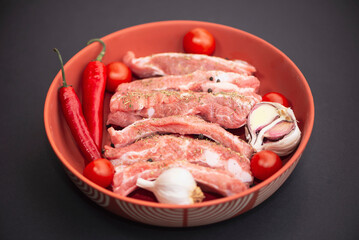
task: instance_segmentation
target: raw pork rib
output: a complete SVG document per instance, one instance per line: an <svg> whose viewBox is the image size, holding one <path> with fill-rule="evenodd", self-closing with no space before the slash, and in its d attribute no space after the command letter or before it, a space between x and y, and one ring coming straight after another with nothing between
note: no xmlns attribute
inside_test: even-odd
<svg viewBox="0 0 359 240"><path fill-rule="evenodd" d="M139 162L132 165L119 165L115 167L115 173L113 181L113 191L119 195L126 196L136 188L136 183L138 178L142 178L148 180L155 179L165 170L172 167L181 167L186 169L191 172L196 182L200 183L214 191L225 196L230 196L245 191L249 186L236 178L231 174L229 172L218 169L214 169L190 163L186 161L167 161L151 162Z"/></svg>
<svg viewBox="0 0 359 240"><path fill-rule="evenodd" d="M142 80L133 81L129 83L124 83L119 85L115 94L118 95L131 91L140 91L163 90L179 90L184 91L207 92L210 87L214 93L219 92L226 92L230 91L241 92L258 92L260 84L259 80L255 76L251 76L231 72L215 71L203 71L199 70L192 73L184 75L171 75L160 77L147 78Z"/></svg>
<svg viewBox="0 0 359 240"><path fill-rule="evenodd" d="M176 115L198 115L209 122L216 123L225 128L239 128L245 124L247 116L254 105L262 99L258 94L244 96L236 93L224 93L210 94L202 92L180 91L173 91L164 90L160 91L136 92L128 92L122 95L117 95L111 98L110 107L111 114L109 114L107 124L111 124L123 127L125 127L142 118L161 118Z"/></svg>
<svg viewBox="0 0 359 240"><path fill-rule="evenodd" d="M238 60L227 60L223 58L211 56L196 54L174 53L161 53L139 58L135 58L135 54L130 51L124 56L123 61L132 71L134 73L141 78L157 76L172 75L182 75L191 73L200 70L208 71L209 70L216 70L228 72L233 72L250 75L256 71L255 67L244 61Z"/></svg>
<svg viewBox="0 0 359 240"><path fill-rule="evenodd" d="M249 144L224 129L217 124L207 122L199 117L193 116L169 116L171 117L159 118L153 118L140 120L132 124L121 130L115 130L112 126L108 130L112 142L116 148L123 147L132 143L141 138L147 137L159 133L175 133L183 135L197 134L201 134L237 152L248 158L253 154L253 149Z"/></svg>
<svg viewBox="0 0 359 240"><path fill-rule="evenodd" d="M113 148L105 145L105 157L111 161L114 166L123 165L130 165L139 162L151 161L152 162L169 160L174 161L181 160L207 167L225 170L230 172L238 179L245 183L252 184L253 178L250 171L250 167L248 159L222 145L206 140L200 140L182 136L178 137L171 135L155 135L155 136L143 139L122 148Z"/></svg>

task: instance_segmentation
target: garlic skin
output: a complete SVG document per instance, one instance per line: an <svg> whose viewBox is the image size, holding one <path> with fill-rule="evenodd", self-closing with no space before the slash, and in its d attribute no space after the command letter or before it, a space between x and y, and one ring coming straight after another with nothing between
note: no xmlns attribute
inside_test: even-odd
<svg viewBox="0 0 359 240"><path fill-rule="evenodd" d="M284 107L284 106L278 103L270 102L263 102L256 104L256 105L248 116L247 124L245 130L246 137L249 142L255 150L257 152L264 150L269 150L274 152L280 156L285 156L292 152L296 148L300 141L301 137L301 132L297 124L297 121L293 112L292 109ZM268 141L264 141L266 137L268 132L276 127L276 129L281 129L280 127L278 128L278 124L285 124L288 126L285 128L281 128L285 132L281 132L277 135L282 137L278 140ZM255 124L250 123L253 122L255 123L260 122L266 123L266 126ZM258 116L268 119L252 119ZM264 111L262 112L265 114L261 114L261 107ZM272 107L275 111L267 109Z"/></svg>
<svg viewBox="0 0 359 240"><path fill-rule="evenodd" d="M197 185L191 173L187 169L176 167L164 171L155 181L149 181L141 178L137 179L137 186L150 191L153 192L157 199L161 203L172 204L185 205L200 202L204 199L204 195L200 188Z"/></svg>

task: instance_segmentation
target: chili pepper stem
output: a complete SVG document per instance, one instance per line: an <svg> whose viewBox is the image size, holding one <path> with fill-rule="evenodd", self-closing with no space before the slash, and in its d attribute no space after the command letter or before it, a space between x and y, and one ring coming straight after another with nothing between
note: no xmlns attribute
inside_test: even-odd
<svg viewBox="0 0 359 240"><path fill-rule="evenodd" d="M100 39L92 39L88 41L87 45L88 45L94 42L100 42L102 44L103 48L99 55L97 56L96 61L100 61L101 62L106 50L106 46L104 42Z"/></svg>
<svg viewBox="0 0 359 240"><path fill-rule="evenodd" d="M52 49L56 52L59 58L61 65L62 76L63 82L63 87L68 87L68 85L65 78L65 73L64 69L63 62L61 55L58 49L56 48Z"/></svg>

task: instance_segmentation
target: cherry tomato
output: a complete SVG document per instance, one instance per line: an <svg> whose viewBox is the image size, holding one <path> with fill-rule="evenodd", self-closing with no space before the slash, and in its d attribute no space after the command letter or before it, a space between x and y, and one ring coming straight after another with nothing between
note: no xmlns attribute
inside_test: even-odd
<svg viewBox="0 0 359 240"><path fill-rule="evenodd" d="M106 90L109 92L115 92L118 85L122 83L130 82L132 79L132 73L131 71L124 63L120 62L112 62L106 66L107 74L108 76L106 86Z"/></svg>
<svg viewBox="0 0 359 240"><path fill-rule="evenodd" d="M287 100L285 96L279 93L275 92L271 92L266 94L262 97L262 101L273 102L279 103L281 104L285 107L290 107L289 101Z"/></svg>
<svg viewBox="0 0 359 240"><path fill-rule="evenodd" d="M183 39L183 45L184 51L188 53L201 54L211 55L214 52L215 48L215 40L211 33L209 33L206 29L200 28L194 28L185 35Z"/></svg>
<svg viewBox="0 0 359 240"><path fill-rule="evenodd" d="M114 168L112 164L106 159L102 158L91 161L87 166L86 166L83 173L85 177L97 184L105 188L109 186L112 182L114 174Z"/></svg>
<svg viewBox="0 0 359 240"><path fill-rule="evenodd" d="M251 160L250 164L252 173L254 177L260 180L264 180L270 177L282 167L282 162L279 156L273 152L271 151L266 150L262 150L254 155L251 159Z"/></svg>

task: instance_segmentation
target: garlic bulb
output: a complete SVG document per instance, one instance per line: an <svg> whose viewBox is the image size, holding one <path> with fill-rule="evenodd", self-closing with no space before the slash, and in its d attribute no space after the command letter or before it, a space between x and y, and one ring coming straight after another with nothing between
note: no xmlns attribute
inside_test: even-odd
<svg viewBox="0 0 359 240"><path fill-rule="evenodd" d="M278 103L268 102L262 102L255 105L248 116L246 128L246 138L255 150L258 152L262 150L269 150L274 152L280 156L284 156L289 154L296 148L300 141L301 135L294 113L291 108L287 108Z"/></svg>
<svg viewBox="0 0 359 240"><path fill-rule="evenodd" d="M154 181L150 181L140 178L138 179L136 184L137 186L153 192L157 199L160 203L175 204L183 205L187 204L191 204L195 203L200 202L204 199L204 195L200 188L197 186L195 181L192 175L187 169L176 167L169 169L165 171Z"/></svg>

